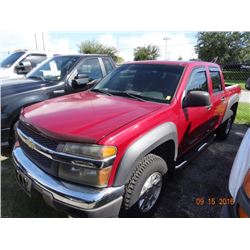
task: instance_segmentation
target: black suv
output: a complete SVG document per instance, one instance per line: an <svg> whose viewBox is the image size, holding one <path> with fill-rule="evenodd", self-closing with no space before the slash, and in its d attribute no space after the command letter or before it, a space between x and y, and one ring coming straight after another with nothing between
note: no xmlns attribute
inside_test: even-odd
<svg viewBox="0 0 250 250"><path fill-rule="evenodd" d="M76 92L83 91L91 87L116 67L114 61L109 56L88 54L84 55L70 55L56 56L46 61L27 75L25 79L12 81L6 80L1 83L1 139L1 146L7 146L12 144L14 140L14 126L18 120L20 111L23 107L52 98Z"/></svg>

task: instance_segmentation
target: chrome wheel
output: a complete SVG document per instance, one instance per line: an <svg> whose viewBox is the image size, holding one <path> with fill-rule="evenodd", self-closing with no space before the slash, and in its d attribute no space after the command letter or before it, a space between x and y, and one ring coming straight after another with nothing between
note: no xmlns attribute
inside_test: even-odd
<svg viewBox="0 0 250 250"><path fill-rule="evenodd" d="M228 134L230 131L232 123L232 117L230 117L227 122L225 133Z"/></svg>
<svg viewBox="0 0 250 250"><path fill-rule="evenodd" d="M156 172L151 175L148 178L144 184L141 190L139 200L139 209L144 213L149 211L154 205L159 197L161 191L162 185L162 175L158 172Z"/></svg>

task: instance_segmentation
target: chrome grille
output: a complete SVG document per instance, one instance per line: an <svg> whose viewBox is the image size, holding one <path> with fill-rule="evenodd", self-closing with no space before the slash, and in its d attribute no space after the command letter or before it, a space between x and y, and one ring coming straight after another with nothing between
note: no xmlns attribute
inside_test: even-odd
<svg viewBox="0 0 250 250"><path fill-rule="evenodd" d="M46 137L42 135L37 132L34 131L27 125L20 121L18 127L23 133L30 137L38 143L47 148L54 150L56 150L58 144L57 142Z"/></svg>
<svg viewBox="0 0 250 250"><path fill-rule="evenodd" d="M40 168L49 174L56 176L57 176L58 167L58 163L49 158L42 154L31 148L22 140L20 136L19 137L19 144L23 151L29 159L33 162ZM56 150L58 143L47 138L42 135L37 133L32 130L26 125L21 122L19 122L18 128L26 135L31 138L38 143L47 148L54 150Z"/></svg>

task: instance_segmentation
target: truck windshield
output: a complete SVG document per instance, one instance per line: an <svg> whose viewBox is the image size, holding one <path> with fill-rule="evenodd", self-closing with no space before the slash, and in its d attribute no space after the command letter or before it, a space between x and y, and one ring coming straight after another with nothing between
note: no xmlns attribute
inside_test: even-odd
<svg viewBox="0 0 250 250"><path fill-rule="evenodd" d="M131 94L142 99L152 101L164 103L170 103L171 100L175 92L184 69L184 66L175 65L153 64L124 64L115 70L110 74L100 81L91 91L96 91L114 95L119 95L125 97L129 97Z"/></svg>
<svg viewBox="0 0 250 250"><path fill-rule="evenodd" d="M4 68L8 68L12 66L21 56L25 54L25 52L23 51L18 51L20 52L16 52L12 53L9 55L5 57L1 60L0 61L0 67Z"/></svg>
<svg viewBox="0 0 250 250"><path fill-rule="evenodd" d="M45 81L59 81L63 79L65 77L80 58L79 56L56 56L46 61L36 68L30 72L27 76L27 78L41 79Z"/></svg>

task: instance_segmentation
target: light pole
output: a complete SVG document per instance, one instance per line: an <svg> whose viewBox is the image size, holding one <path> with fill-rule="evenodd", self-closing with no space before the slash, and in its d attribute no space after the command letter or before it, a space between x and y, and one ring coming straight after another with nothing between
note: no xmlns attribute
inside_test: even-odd
<svg viewBox="0 0 250 250"><path fill-rule="evenodd" d="M37 39L36 34L34 34L35 42L36 52L38 48L37 45Z"/></svg>
<svg viewBox="0 0 250 250"><path fill-rule="evenodd" d="M170 40L170 38L168 38L167 36L162 39L166 41L165 50L165 60L167 60L167 44L168 40Z"/></svg>
<svg viewBox="0 0 250 250"><path fill-rule="evenodd" d="M43 47L43 51L45 51L45 44L43 32L42 33L42 37Z"/></svg>

